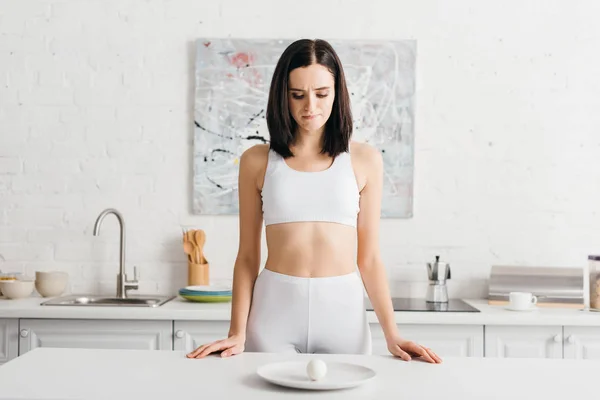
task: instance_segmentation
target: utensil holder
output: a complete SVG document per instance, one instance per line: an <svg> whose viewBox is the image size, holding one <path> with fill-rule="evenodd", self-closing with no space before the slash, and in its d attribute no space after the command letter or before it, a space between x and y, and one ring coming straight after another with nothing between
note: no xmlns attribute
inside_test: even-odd
<svg viewBox="0 0 600 400"><path fill-rule="evenodd" d="M209 285L209 263L198 264L190 262L188 262L188 286Z"/></svg>

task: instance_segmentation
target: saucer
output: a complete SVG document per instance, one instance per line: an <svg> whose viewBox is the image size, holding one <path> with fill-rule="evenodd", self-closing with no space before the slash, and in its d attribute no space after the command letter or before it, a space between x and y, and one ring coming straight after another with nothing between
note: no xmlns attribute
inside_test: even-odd
<svg viewBox="0 0 600 400"><path fill-rule="evenodd" d="M342 362L327 362L327 374L323 379L316 381L310 380L306 372L307 362L301 361L290 361L286 362L280 362L263 365L257 369L257 374L265 380L276 385L298 389L319 390L331 390L352 388L363 384L372 379L376 376L376 372L368 367L357 364Z"/></svg>
<svg viewBox="0 0 600 400"><path fill-rule="evenodd" d="M530 308L526 309L514 308L510 306L507 306L506 309L511 311L522 312L528 312L535 311L539 308L536 306L531 306Z"/></svg>

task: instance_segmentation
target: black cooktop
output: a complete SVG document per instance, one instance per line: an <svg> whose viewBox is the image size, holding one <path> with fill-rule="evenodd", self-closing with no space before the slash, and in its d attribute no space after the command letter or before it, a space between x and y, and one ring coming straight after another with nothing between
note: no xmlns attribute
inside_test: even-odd
<svg viewBox="0 0 600 400"><path fill-rule="evenodd" d="M394 311L407 311L426 312L430 311L437 312L480 312L479 310L471 306L462 300L458 299L451 299L446 303L434 303L428 302L424 299L414 298L392 298L392 302ZM367 311L374 311L371 303L367 299Z"/></svg>

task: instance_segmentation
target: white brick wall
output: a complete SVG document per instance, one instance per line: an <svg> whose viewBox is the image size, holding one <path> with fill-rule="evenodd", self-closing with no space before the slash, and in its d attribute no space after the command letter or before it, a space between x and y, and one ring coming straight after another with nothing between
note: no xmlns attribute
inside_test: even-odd
<svg viewBox="0 0 600 400"><path fill-rule="evenodd" d="M95 218L104 208L115 207L124 213L127 231L127 267L130 275L134 264L141 268L142 292L173 293L186 282L186 263L180 244L181 227L206 229L208 237L206 251L215 278L230 279L237 248L237 218L190 215L194 39L201 37L417 38L418 42L418 86L416 115L415 218L408 220L382 220L381 247L395 293L421 297L425 290L425 264L438 253L454 267L450 290L452 296L484 296L491 264L584 266L588 253L600 253L600 57L599 3L595 1L431 1L361 1L307 1L297 4L294 23L288 3L274 0L164 1L0 0L0 269L26 272L57 269L69 271L72 291L114 291L118 257L118 228L113 216L106 218L99 238L91 235Z"/></svg>

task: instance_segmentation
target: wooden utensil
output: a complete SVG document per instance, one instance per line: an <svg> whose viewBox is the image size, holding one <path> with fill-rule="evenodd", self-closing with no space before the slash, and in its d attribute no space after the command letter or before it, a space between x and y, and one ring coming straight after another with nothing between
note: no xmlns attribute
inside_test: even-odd
<svg viewBox="0 0 600 400"><path fill-rule="evenodd" d="M196 230L194 234L195 242L199 252L198 262L202 264L208 263L203 253L203 247L205 243L206 237L205 232L202 230Z"/></svg>
<svg viewBox="0 0 600 400"><path fill-rule="evenodd" d="M188 261L192 262L193 260L193 256L195 251L193 247L194 247L194 244L190 239L189 231L185 231L182 227L182 239L183 243L184 251L188 256Z"/></svg>
<svg viewBox="0 0 600 400"><path fill-rule="evenodd" d="M194 237L194 230L188 230L185 235L184 239L184 243L186 242L190 244L192 247L190 255L190 261L193 262L197 262L197 256L196 245Z"/></svg>
<svg viewBox="0 0 600 400"><path fill-rule="evenodd" d="M192 230L188 230L186 233L186 239L189 243L190 242L195 245L194 232L196 231Z"/></svg>
<svg viewBox="0 0 600 400"><path fill-rule="evenodd" d="M196 238L196 234L197 230L191 230L189 234L189 238L190 242L194 245L193 262L196 263L201 263L201 252L197 243Z"/></svg>
<svg viewBox="0 0 600 400"><path fill-rule="evenodd" d="M195 261L193 258L193 257L195 253L196 252L195 247L191 242L187 241L185 241L183 245L184 249L184 251L188 256L188 261L192 262L196 262Z"/></svg>

